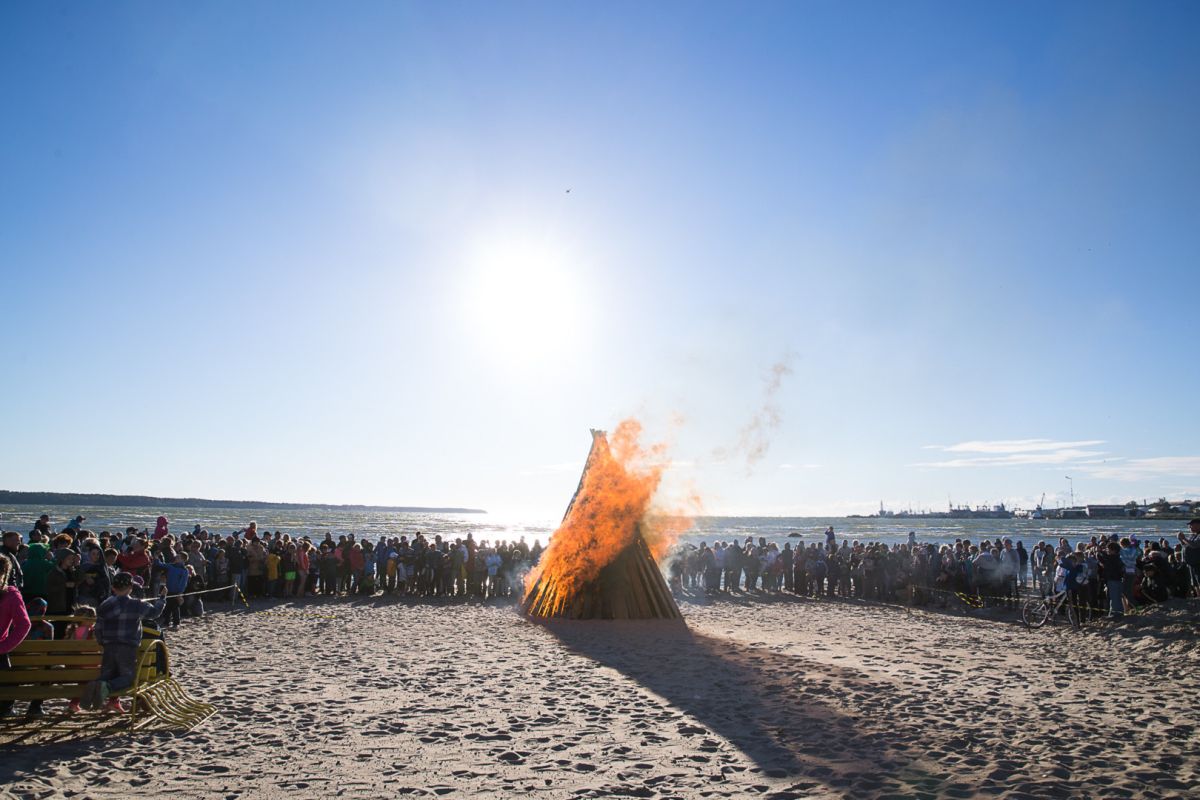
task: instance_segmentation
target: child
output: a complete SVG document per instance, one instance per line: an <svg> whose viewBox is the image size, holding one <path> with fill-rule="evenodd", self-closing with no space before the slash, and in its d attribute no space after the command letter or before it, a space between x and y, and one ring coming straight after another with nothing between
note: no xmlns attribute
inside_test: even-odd
<svg viewBox="0 0 1200 800"><path fill-rule="evenodd" d="M92 606L81 605L75 607L73 615L81 621L69 624L65 638L76 641L87 640L94 638L94 628L96 616L96 611ZM69 711L73 713L79 712L81 708L79 698L70 699ZM101 664L95 663L78 667L83 669L98 668Z"/></svg>
<svg viewBox="0 0 1200 800"><path fill-rule="evenodd" d="M397 583L397 554L395 550L389 547L387 552L386 569L386 592L389 594L395 592Z"/></svg>
<svg viewBox="0 0 1200 800"><path fill-rule="evenodd" d="M204 583L201 577L197 573L193 565L189 564L186 568L187 572L187 580L186 591L188 595L184 604L184 612L191 617L198 617L203 616L204 612L203 598L202 594Z"/></svg>
<svg viewBox="0 0 1200 800"><path fill-rule="evenodd" d="M31 627L26 639L31 640L53 640L54 636L53 624L43 619L47 612L48 604L46 600L40 597L31 597L26 602L26 609L31 621Z"/></svg>
<svg viewBox="0 0 1200 800"><path fill-rule="evenodd" d="M295 587L298 575L296 561L296 546L289 543L285 550L281 553L278 567L280 575L279 584L281 588L277 596L289 597L295 594Z"/></svg>
<svg viewBox="0 0 1200 800"><path fill-rule="evenodd" d="M64 639L77 640L83 640L92 639L96 617L96 609L87 605L79 605L74 608L73 615L78 621L69 624Z"/></svg>
<svg viewBox="0 0 1200 800"><path fill-rule="evenodd" d="M47 613L48 604L46 600L40 597L31 597L26 602L26 610L31 622L31 626L26 639L30 641L48 641L54 639L54 626L48 621L43 618ZM27 716L32 717L38 717L43 716L43 701L40 699L30 700Z"/></svg>
<svg viewBox="0 0 1200 800"><path fill-rule="evenodd" d="M103 647L102 664L99 680L89 683L82 699L82 706L90 710L102 705L108 710L124 711L118 698L110 697L111 693L124 690L131 686L135 677L138 648L142 638L142 618L155 618L162 613L167 592L166 585L161 587L159 599L153 603L131 597L134 584L133 576L126 572L120 572L112 580L113 596L105 600L98 611L95 629L96 638Z"/></svg>
<svg viewBox="0 0 1200 800"><path fill-rule="evenodd" d="M280 556L274 546L266 557L266 567L267 595L271 597L278 597L279 589Z"/></svg>
<svg viewBox="0 0 1200 800"><path fill-rule="evenodd" d="M166 577L165 584L168 594L164 615L163 625L169 625L174 629L179 628L182 599L178 596L188 591L188 567L186 563L186 557L182 554L178 554L171 563L156 561L155 566L164 569Z"/></svg>

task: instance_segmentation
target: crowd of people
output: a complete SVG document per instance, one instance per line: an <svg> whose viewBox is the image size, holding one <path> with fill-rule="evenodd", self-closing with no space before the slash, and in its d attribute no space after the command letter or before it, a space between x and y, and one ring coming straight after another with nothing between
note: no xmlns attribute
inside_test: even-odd
<svg viewBox="0 0 1200 800"><path fill-rule="evenodd" d="M131 575L135 596L154 595L164 586L168 592L163 624L178 628L181 617L202 615L205 600L235 600L240 595L249 598L391 594L403 596L491 598L518 595L527 570L541 556L541 543L476 541L471 533L452 541L420 533L370 540L349 534L335 538L329 532L321 540L279 532L259 531L256 522L228 535L213 535L199 525L176 537L166 517L159 517L154 532L127 527L123 534L89 531L81 515L58 532L51 529L48 516L42 516L27 537L16 531L4 532L1 552L11 563L8 583L19 588L26 601L44 600L47 615L66 615L79 606L98 607L112 592L112 580L119 572Z"/></svg>
<svg viewBox="0 0 1200 800"><path fill-rule="evenodd" d="M1072 602L1088 616L1103 613L1119 617L1136 606L1200 594L1200 519L1194 519L1174 543L1164 537L1140 542L1136 536L1094 536L1073 545L1063 537L1055 543L1040 541L1030 549L1008 537L976 542L957 538L953 544L919 543L913 531L906 542L893 544L838 541L832 527L826 531L824 543L779 546L765 539L725 542L677 547L667 558L667 574L676 592L694 588L714 597L734 592L791 592L801 595L943 605L958 598L982 605L1013 605L1021 595L1031 592L1041 595L1069 591Z"/></svg>
<svg viewBox="0 0 1200 800"><path fill-rule="evenodd" d="M471 534L452 540L419 534L366 539L328 533L321 539L258 530L256 522L228 535L213 535L199 525L177 537L161 515L153 532L129 527L122 533L88 531L79 515L57 532L44 514L29 533L3 531L0 549L0 669L11 668L7 654L26 638L97 638L103 646L102 680L89 683L82 707L120 710L120 701L108 697L129 685L144 624L155 630L178 627L182 617L203 615L205 601L376 595L486 599L520 597L525 575L541 556L541 543L476 541ZM787 592L804 596L945 605L955 597L983 605L1014 605L1023 594L1045 596L1065 592L1085 617L1105 613L1116 618L1141 605L1200 594L1200 517L1174 543L1164 537L1140 542L1136 536L1094 536L1073 545L1065 538L1032 546L1007 538L939 544L918 542L914 532L902 543L839 541L831 526L822 542L777 545L764 539L677 546L667 557L664 568L675 593L702 592L712 597L745 592ZM0 717L14 714L12 701L0 702ZM27 713L41 714L41 702L34 700ZM69 615L76 621L48 621L42 618Z"/></svg>
<svg viewBox="0 0 1200 800"><path fill-rule="evenodd" d="M87 530L82 514L55 531L48 515L41 515L28 534L4 531L0 552L0 669L11 668L7 655L25 638L104 638L104 654L120 652L124 660L132 659L145 625L151 630L178 629L182 618L203 615L206 602L235 602L240 599L387 595L486 599L520 596L526 572L542 553L541 543L476 541L471 533L452 541L420 533L369 540L350 534L320 539L259 530L256 522L228 535L213 535L199 525L177 537L165 516L159 516L153 532L128 526L123 533ZM128 686L113 663L112 678L98 681L83 703L120 711L120 701L107 696ZM42 618L70 615L98 620L95 625ZM0 700L0 717L13 715L13 702ZM41 715L41 701L32 701L27 713ZM157 596L155 603L141 599Z"/></svg>

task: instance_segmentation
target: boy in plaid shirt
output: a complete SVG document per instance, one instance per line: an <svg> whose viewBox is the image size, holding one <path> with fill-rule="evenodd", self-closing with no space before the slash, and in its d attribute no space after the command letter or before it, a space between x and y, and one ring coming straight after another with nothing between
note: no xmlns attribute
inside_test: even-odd
<svg viewBox="0 0 1200 800"><path fill-rule="evenodd" d="M142 638L142 619L159 617L163 610L167 588L162 586L158 600L153 603L131 597L134 577L125 571L114 576L112 583L113 595L103 602L97 612L97 618L94 630L96 639L103 647L100 680L89 683L81 702L83 708L94 709L106 703L109 710L123 711L118 698L109 698L110 693L122 691L132 685L135 676L138 648Z"/></svg>

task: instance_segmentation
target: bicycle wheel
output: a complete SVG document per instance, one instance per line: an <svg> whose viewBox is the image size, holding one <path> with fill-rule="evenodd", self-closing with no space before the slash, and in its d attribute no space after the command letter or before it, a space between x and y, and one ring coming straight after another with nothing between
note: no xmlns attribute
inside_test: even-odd
<svg viewBox="0 0 1200 800"><path fill-rule="evenodd" d="M1022 620L1028 628L1033 629L1043 627L1053 614L1053 604L1043 598L1027 599L1022 607L1021 614Z"/></svg>

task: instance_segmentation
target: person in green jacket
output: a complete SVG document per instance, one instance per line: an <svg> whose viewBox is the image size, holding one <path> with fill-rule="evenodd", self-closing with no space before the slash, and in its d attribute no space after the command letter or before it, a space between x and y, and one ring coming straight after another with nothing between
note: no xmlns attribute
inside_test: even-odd
<svg viewBox="0 0 1200 800"><path fill-rule="evenodd" d="M24 584L22 588L22 594L26 600L35 597L47 598L48 586L48 575L54 569L55 564L49 557L49 551L47 545L43 543L34 543L29 545L27 558L22 565L22 569L24 576Z"/></svg>

